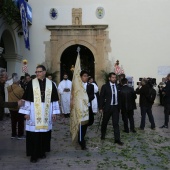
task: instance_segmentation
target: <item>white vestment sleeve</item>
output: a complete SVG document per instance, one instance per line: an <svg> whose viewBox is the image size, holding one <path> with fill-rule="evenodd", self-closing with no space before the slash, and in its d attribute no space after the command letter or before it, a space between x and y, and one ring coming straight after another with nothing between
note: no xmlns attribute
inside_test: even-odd
<svg viewBox="0 0 170 170"><path fill-rule="evenodd" d="M24 106L20 107L19 112L19 113L29 115L31 111L31 102L27 101L26 100Z"/></svg>
<svg viewBox="0 0 170 170"><path fill-rule="evenodd" d="M60 114L60 110L59 106L58 101L54 101L56 102L52 102L52 114Z"/></svg>
<svg viewBox="0 0 170 170"><path fill-rule="evenodd" d="M94 93L97 93L98 91L98 87L95 83L91 83L94 85Z"/></svg>
<svg viewBox="0 0 170 170"><path fill-rule="evenodd" d="M61 96L63 94L63 90L64 90L62 87L62 82L60 82L58 86L58 91Z"/></svg>

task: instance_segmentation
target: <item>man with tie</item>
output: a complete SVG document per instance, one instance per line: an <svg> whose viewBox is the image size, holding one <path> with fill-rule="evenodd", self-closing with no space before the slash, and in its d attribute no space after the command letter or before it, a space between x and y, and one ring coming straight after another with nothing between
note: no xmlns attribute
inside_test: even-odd
<svg viewBox="0 0 170 170"><path fill-rule="evenodd" d="M120 144L118 145L123 145L123 141L122 143L120 139L119 120L119 89L117 88L116 81L116 74L112 72L110 73L109 74L109 82L103 85L101 90L100 97L100 112L103 113L103 118L101 128L101 140L104 140L105 138L106 131L108 122L109 122L111 115L112 117L112 121L114 132L115 143Z"/></svg>

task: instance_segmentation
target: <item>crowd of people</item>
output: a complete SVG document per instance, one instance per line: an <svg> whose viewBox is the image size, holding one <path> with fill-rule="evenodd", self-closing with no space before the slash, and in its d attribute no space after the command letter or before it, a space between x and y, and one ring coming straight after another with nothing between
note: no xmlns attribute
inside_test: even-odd
<svg viewBox="0 0 170 170"><path fill-rule="evenodd" d="M149 83L148 79L143 78L141 82L136 90L128 85L128 81L123 73L119 77L113 72L109 73L108 82L102 86L99 95L99 89L97 84L87 71L81 71L79 74L79 78L80 84L76 93L73 93L76 88L70 80L67 73L64 73L62 81L57 86L55 82L53 82L52 75L46 75L46 69L42 64L36 67L35 75L30 76L29 73L19 79L17 72L12 74L12 83L5 87L5 83L9 81L6 69L0 68L0 120L3 120L4 114L4 108L9 108L11 119L11 126L12 130L11 139L17 138L20 139L24 139L24 122L25 120L26 138L26 155L31 156L30 161L34 163L40 158L43 159L47 157L45 153L51 150L50 145L52 129L52 124L56 119L56 115L62 113L66 119L70 117L70 128L73 138L77 140L82 150L87 150L85 137L88 126L92 125L94 121L94 115L100 113L102 118L101 125L101 140L105 140L107 128L107 125L111 116L114 132L114 139L116 144L121 145L125 144L120 140L119 117L121 112L124 128L124 132L127 133L131 132L136 134L136 130L134 120L134 111L136 108L136 103L135 101L139 94L139 102L141 113L141 123L139 129L144 131L146 115L147 113L151 125L151 129L155 130L155 123L152 111L152 107L156 96L156 92L152 84ZM168 128L170 109L170 74L168 74L166 81L166 85L162 90L164 105L165 122L161 128ZM72 111L77 102L79 109ZM5 95L8 95L8 101L5 101ZM78 94L79 96L78 101L74 100ZM74 120L80 119L79 123ZM5 88L7 88L7 93L5 93Z"/></svg>

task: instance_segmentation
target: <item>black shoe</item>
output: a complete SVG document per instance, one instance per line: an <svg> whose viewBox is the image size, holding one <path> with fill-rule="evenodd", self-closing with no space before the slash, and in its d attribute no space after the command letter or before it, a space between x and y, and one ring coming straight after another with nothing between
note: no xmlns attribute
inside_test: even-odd
<svg viewBox="0 0 170 170"><path fill-rule="evenodd" d="M37 162L37 159L31 157L30 160L30 162L35 163Z"/></svg>
<svg viewBox="0 0 170 170"><path fill-rule="evenodd" d="M168 128L168 126L164 125L159 128Z"/></svg>
<svg viewBox="0 0 170 170"><path fill-rule="evenodd" d="M119 140L117 140L114 142L121 146L123 146L124 143Z"/></svg>
<svg viewBox="0 0 170 170"><path fill-rule="evenodd" d="M123 132L128 133L130 132L127 130L123 130Z"/></svg>
<svg viewBox="0 0 170 170"><path fill-rule="evenodd" d="M46 154L43 155L39 157L42 159L45 159L46 158Z"/></svg>
<svg viewBox="0 0 170 170"><path fill-rule="evenodd" d="M105 140L105 135L101 135L101 140Z"/></svg>
<svg viewBox="0 0 170 170"><path fill-rule="evenodd" d="M87 147L85 146L82 147L81 145L81 149L83 150L87 150Z"/></svg>
<svg viewBox="0 0 170 170"><path fill-rule="evenodd" d="M131 130L132 133L136 133L136 130L132 129L134 130Z"/></svg>

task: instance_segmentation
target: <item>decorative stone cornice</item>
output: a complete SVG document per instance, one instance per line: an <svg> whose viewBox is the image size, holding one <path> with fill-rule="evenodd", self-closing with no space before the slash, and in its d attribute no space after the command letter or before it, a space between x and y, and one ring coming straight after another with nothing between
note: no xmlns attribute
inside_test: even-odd
<svg viewBox="0 0 170 170"><path fill-rule="evenodd" d="M46 28L51 31L56 30L104 30L109 27L107 26L109 25L46 25Z"/></svg>
<svg viewBox="0 0 170 170"><path fill-rule="evenodd" d="M6 61L16 61L21 62L23 58L23 56L16 54L3 54L3 58L4 57Z"/></svg>

